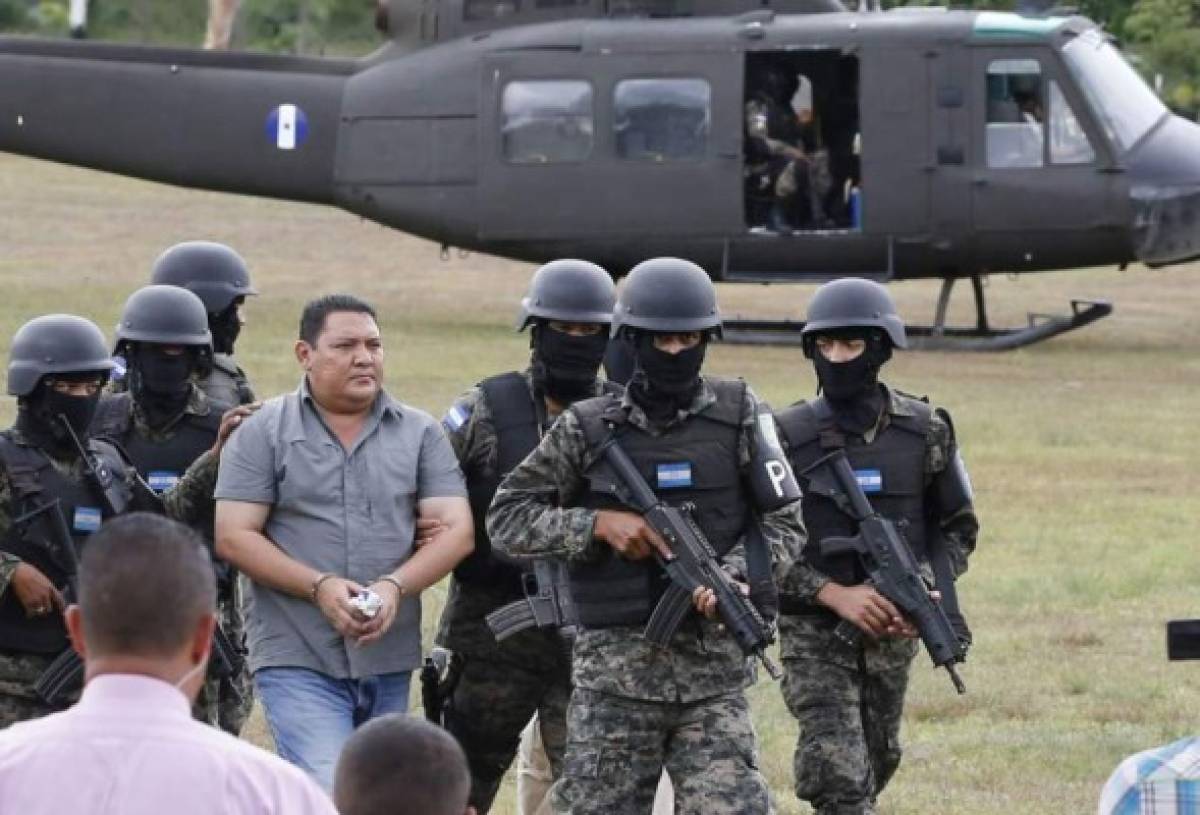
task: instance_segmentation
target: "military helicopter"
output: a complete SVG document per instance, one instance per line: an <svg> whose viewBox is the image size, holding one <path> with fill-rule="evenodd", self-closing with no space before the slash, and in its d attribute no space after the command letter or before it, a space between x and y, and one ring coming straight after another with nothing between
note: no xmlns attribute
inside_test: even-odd
<svg viewBox="0 0 1200 815"><path fill-rule="evenodd" d="M0 37L0 150L190 187L328 204L452 247L532 261L568 256L592 259L619 275L644 258L670 253L697 261L717 280L775 282L859 275L884 280L942 278L934 325L913 328L930 345L996 349L1026 344L1096 320L1112 310L1106 302L1073 301L1071 313L998 330L987 321L981 276L1139 261L1164 266L1200 256L1200 127L1170 113L1097 26L1086 18L920 8L846 10L838 0L390 0L379 20L389 42L364 59L328 59ZM761 174L753 101L778 77L805 99L777 104L807 107L806 156L805 203L778 217L778 178ZM946 327L946 309L956 279L971 280L978 318L975 327ZM743 319L731 324L735 339L768 341L801 324Z"/></svg>

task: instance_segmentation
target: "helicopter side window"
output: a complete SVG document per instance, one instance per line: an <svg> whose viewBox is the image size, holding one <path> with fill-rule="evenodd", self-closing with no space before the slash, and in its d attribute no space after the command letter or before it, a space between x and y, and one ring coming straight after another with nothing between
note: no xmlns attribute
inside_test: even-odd
<svg viewBox="0 0 1200 815"><path fill-rule="evenodd" d="M582 161L590 155L593 142L593 92L589 82L573 80L511 81L504 88L501 103L501 138L503 157L514 164L540 164Z"/></svg>
<svg viewBox="0 0 1200 815"><path fill-rule="evenodd" d="M1095 161L1095 153L1079 121L1068 103L1057 82L1052 80L1049 84L1049 114L1048 119L1049 133L1050 159L1053 164L1087 164Z"/></svg>
<svg viewBox="0 0 1200 815"><path fill-rule="evenodd" d="M619 82L614 91L615 138L617 155L624 159L658 162L701 159L706 152L710 127L711 88L704 79L633 79Z"/></svg>
<svg viewBox="0 0 1200 815"><path fill-rule="evenodd" d="M987 163L989 168L1032 168L1044 165L1044 147L1045 95L1039 62L1033 59L1004 59L991 61L987 69L987 106L986 143Z"/></svg>

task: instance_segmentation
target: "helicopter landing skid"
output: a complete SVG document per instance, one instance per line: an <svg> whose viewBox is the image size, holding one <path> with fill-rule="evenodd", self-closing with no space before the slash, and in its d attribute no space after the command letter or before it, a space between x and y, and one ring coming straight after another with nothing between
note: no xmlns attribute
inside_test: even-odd
<svg viewBox="0 0 1200 815"><path fill-rule="evenodd" d="M987 320L981 281L973 276L972 282L976 297L977 323L976 327L947 327L945 321L953 279L945 280L939 297L934 325L905 325L910 350L1003 351L1027 346L1082 327L1110 315L1114 309L1110 301L1072 299L1070 314L1029 313L1027 325L1013 328L991 328ZM745 319L737 317L723 321L723 341L730 344L800 346L804 321L793 320Z"/></svg>

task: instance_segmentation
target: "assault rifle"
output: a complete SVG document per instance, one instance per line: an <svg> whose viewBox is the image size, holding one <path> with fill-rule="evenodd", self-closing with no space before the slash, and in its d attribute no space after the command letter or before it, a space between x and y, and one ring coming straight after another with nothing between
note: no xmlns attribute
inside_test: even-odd
<svg viewBox="0 0 1200 815"><path fill-rule="evenodd" d="M36 522L41 522L43 531L40 542L67 576L67 584L63 593L63 599L66 604L76 603L78 595L78 557L63 513L60 499L56 498L14 519L13 526L24 534L29 534L28 529ZM41 699L49 704L60 704L67 691L81 686L83 677L83 663L69 644L52 662L35 683L34 690Z"/></svg>
<svg viewBox="0 0 1200 815"><path fill-rule="evenodd" d="M935 666L946 669L958 693L965 693L966 689L954 666L965 659L966 650L940 604L933 599L914 556L893 523L876 512L867 499L843 450L838 449L816 461L798 476L808 482L808 490L832 500L859 525L859 534L852 538L825 538L820 545L822 555L857 554L867 574L869 583L914 623ZM858 644L862 635L858 628L843 619L834 633L837 638L849 644Z"/></svg>
<svg viewBox="0 0 1200 815"><path fill-rule="evenodd" d="M112 471L86 448L64 416L60 414L59 419L73 443L85 469L85 474L95 493L104 504L105 514L111 517L125 511L129 503L128 496ZM83 661L69 645L51 663L36 681L34 687L35 693L49 705L61 704L70 694L82 686L84 671ZM240 704L242 697L235 680L244 663L244 658L218 622L212 637L211 657L212 673L223 685L232 698ZM61 509L60 501L56 499L21 518L30 518L47 512L51 520L51 538L56 539L54 548L69 552L68 589L71 598L66 602L76 602L78 563L72 537Z"/></svg>
<svg viewBox="0 0 1200 815"><path fill-rule="evenodd" d="M571 600L566 566L562 562L544 558L534 561L534 572L521 575L525 598L510 603L486 615L486 622L498 642L529 628L555 628L568 637L573 636L576 623L575 611Z"/></svg>
<svg viewBox="0 0 1200 815"><path fill-rule="evenodd" d="M717 598L717 613L744 653L759 659L772 678L778 680L782 674L765 652L774 640L774 630L732 577L723 569L711 544L692 518L688 508L676 508L665 503L654 493L628 456L613 439L604 447L604 456L625 488L622 499L638 512L666 543L672 554L665 559L656 551L654 556L670 578L671 583L652 613L645 630L646 640L666 646L693 607L692 596L697 587L713 589Z"/></svg>

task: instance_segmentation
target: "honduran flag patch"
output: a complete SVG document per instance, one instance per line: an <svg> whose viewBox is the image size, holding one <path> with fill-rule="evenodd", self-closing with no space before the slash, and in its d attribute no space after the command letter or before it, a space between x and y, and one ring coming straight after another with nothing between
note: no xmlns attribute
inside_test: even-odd
<svg viewBox="0 0 1200 815"><path fill-rule="evenodd" d="M883 480L881 471L877 469L863 469L861 470L855 470L855 477L865 494L878 493L883 492Z"/></svg>
<svg viewBox="0 0 1200 815"><path fill-rule="evenodd" d="M693 483L691 466L689 461L657 464L657 486L661 489L666 489L690 487Z"/></svg>

